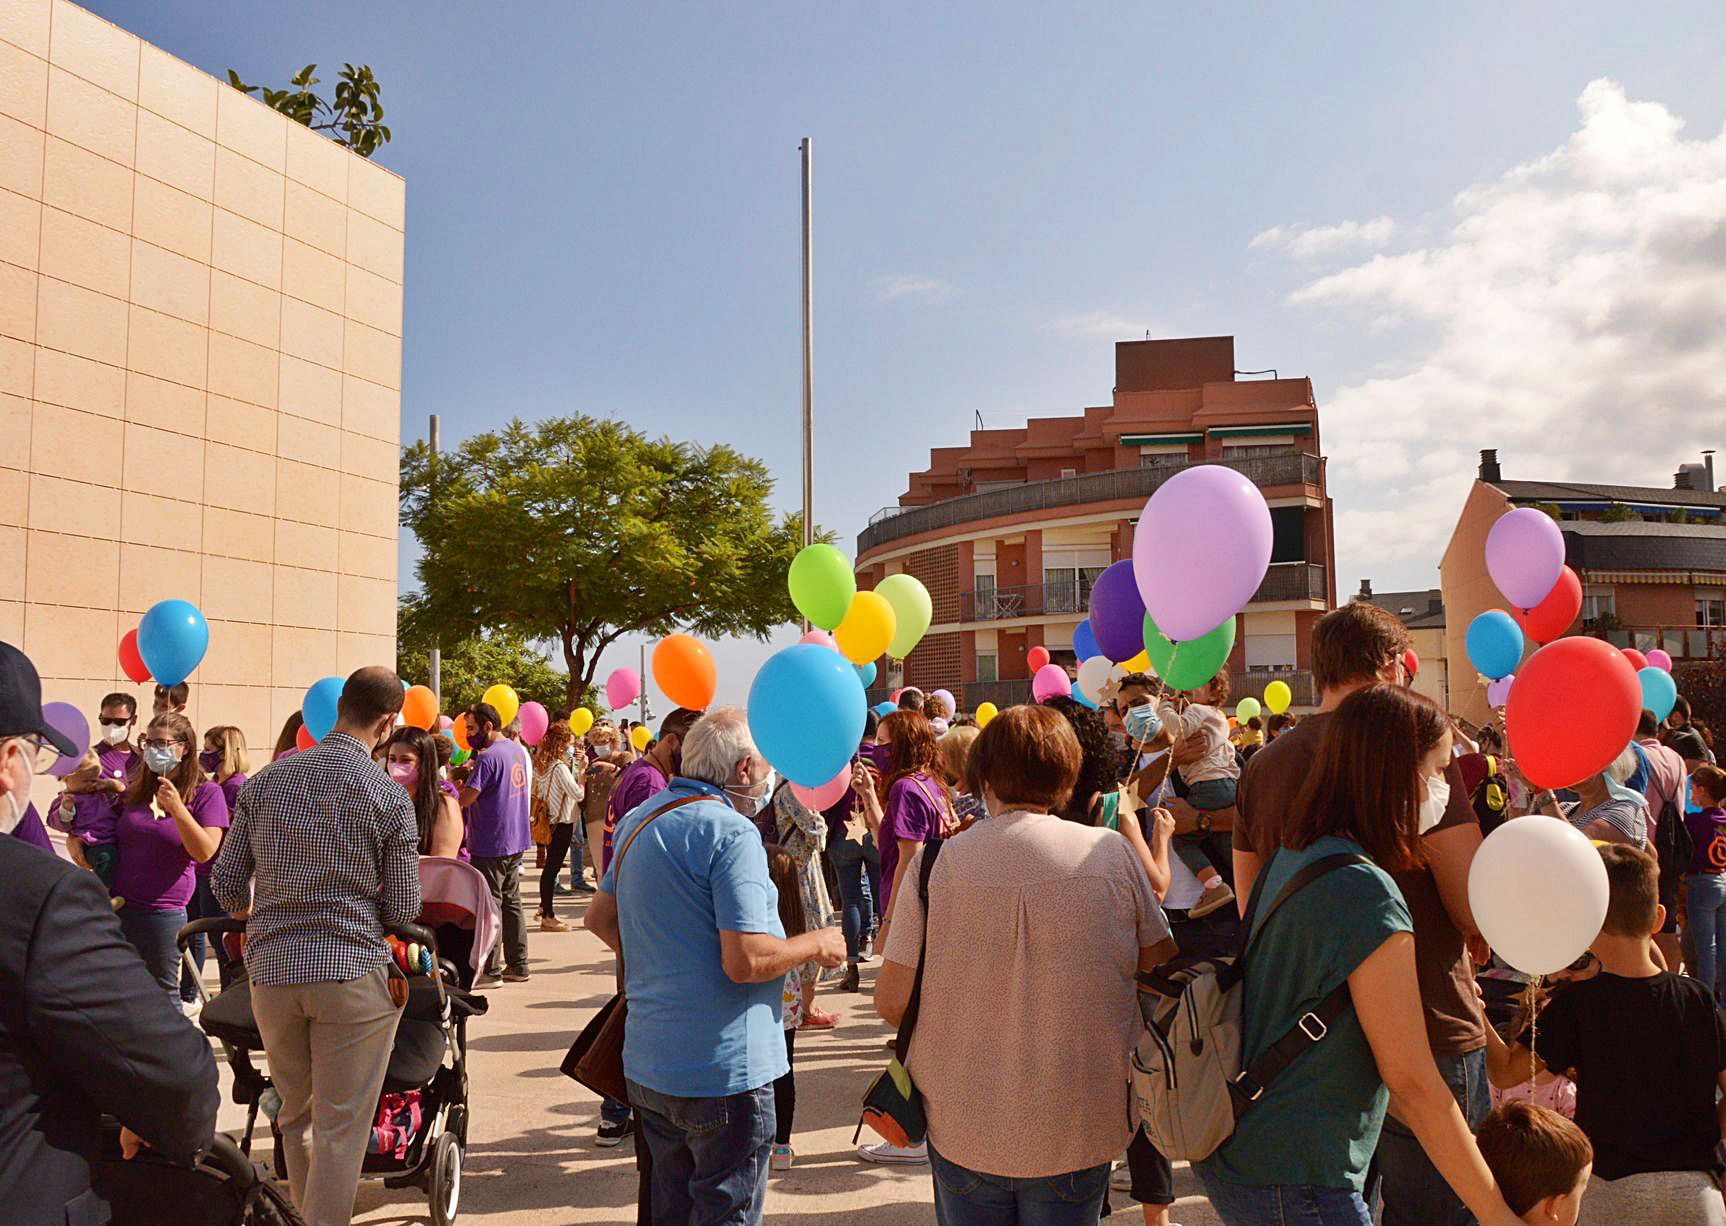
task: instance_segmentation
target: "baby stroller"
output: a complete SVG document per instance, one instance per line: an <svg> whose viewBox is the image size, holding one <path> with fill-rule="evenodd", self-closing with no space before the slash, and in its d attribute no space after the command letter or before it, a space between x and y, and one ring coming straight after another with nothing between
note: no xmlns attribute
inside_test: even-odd
<svg viewBox="0 0 1726 1226"><path fill-rule="evenodd" d="M386 1188L419 1187L429 1194L432 1221L439 1226L456 1221L470 1106L465 1041L467 1018L486 1012L487 999L469 990L497 940L500 924L496 906L482 875L468 864L436 856L420 859L422 910L418 923L392 926L389 935L429 953L431 971L407 974L408 993L385 1077L363 1174L382 1178ZM285 1149L273 1115L281 1103L268 1077L254 1066L252 1054L265 1049L252 1015L249 981L241 977L205 1004L199 1019L203 1029L222 1044L234 1077L233 1100L247 1108L246 1126L238 1148L248 1155L260 1110L270 1117L277 1178L286 1178ZM218 918L193 921L178 931L177 942L184 954L192 937L202 932L230 942L230 953L243 960L244 921Z"/></svg>
<svg viewBox="0 0 1726 1226"><path fill-rule="evenodd" d="M217 1133L210 1148L195 1166L187 1167L167 1161L146 1148L129 1161L122 1156L118 1121L106 1120L101 1149L92 1170L92 1182L112 1206L111 1226L184 1226L188 1222L232 1224L236 1226L306 1226L290 1202L286 1190L273 1183L226 1134Z"/></svg>

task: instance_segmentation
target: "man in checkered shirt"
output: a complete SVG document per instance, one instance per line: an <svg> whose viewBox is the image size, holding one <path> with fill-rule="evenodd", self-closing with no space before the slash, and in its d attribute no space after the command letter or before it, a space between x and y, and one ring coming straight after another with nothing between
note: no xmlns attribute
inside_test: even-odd
<svg viewBox="0 0 1726 1226"><path fill-rule="evenodd" d="M282 1106L277 1121L287 1148L288 1175L294 1201L311 1226L347 1224L399 1016L387 986L385 925L415 920L421 910L415 814L410 796L371 759L372 749L390 735L404 699L401 683L391 670L373 666L350 675L339 699L337 723L319 745L268 766L243 788L209 884L217 899L233 913L249 911L245 960L252 987L253 1010Z"/></svg>

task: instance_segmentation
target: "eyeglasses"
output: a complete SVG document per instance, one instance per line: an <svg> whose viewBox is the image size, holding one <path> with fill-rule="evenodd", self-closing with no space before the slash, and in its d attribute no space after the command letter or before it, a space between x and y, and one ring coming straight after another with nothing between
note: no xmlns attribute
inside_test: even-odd
<svg viewBox="0 0 1726 1226"><path fill-rule="evenodd" d="M183 738L173 738L171 739L146 739L141 742L142 749L169 749L187 744Z"/></svg>
<svg viewBox="0 0 1726 1226"><path fill-rule="evenodd" d="M26 753L30 757L32 774L46 774L58 761L62 755L59 750L42 735L31 733L9 738L17 741L26 747Z"/></svg>

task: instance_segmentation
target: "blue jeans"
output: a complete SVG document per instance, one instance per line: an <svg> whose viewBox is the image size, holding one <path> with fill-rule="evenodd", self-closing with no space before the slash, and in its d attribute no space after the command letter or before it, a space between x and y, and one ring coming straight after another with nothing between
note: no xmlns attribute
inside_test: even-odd
<svg viewBox="0 0 1726 1226"><path fill-rule="evenodd" d="M880 896L878 854L860 849L856 844L846 841L833 846L830 852L841 894L841 922L846 944L848 961L856 962L860 959L862 939L876 930L876 901Z"/></svg>
<svg viewBox="0 0 1726 1226"><path fill-rule="evenodd" d="M1383 1200L1382 1226L1473 1226L1474 1218L1431 1163L1419 1141L1406 1126L1387 1115L1375 1155L1379 1180L1378 1194ZM1491 1110L1484 1049L1462 1055L1436 1056L1434 1060L1470 1128L1476 1128Z"/></svg>
<svg viewBox="0 0 1726 1226"><path fill-rule="evenodd" d="M629 1104L607 1098L602 1100L601 1109L601 1117L602 1121L615 1124L624 1124L628 1122L631 1116L631 1109Z"/></svg>
<svg viewBox="0 0 1726 1226"><path fill-rule="evenodd" d="M1726 924L1726 874L1692 874L1687 876L1687 913L1696 961L1695 976L1713 991L1717 1000L1726 998Z"/></svg>
<svg viewBox="0 0 1726 1226"><path fill-rule="evenodd" d="M938 1226L1076 1226L1097 1223L1108 1190L1109 1164L1053 1176L1029 1178L1004 1177L973 1171L942 1158L931 1140L928 1150L934 1184L936 1219Z"/></svg>
<svg viewBox="0 0 1726 1226"><path fill-rule="evenodd" d="M216 959L221 989L228 987L235 975L220 934L207 938L201 933L191 939L188 946L193 961L201 974L205 960L206 944L212 950ZM215 899L210 889L207 874L199 873L197 877L195 891L186 913L188 920L212 918L225 918L228 914ZM179 985L179 997L188 1003L199 999L196 983L182 961Z"/></svg>
<svg viewBox="0 0 1726 1226"><path fill-rule="evenodd" d="M689 1098L666 1095L628 1081L628 1091L640 1117L641 1137L646 1139L652 1158L652 1221L657 1226L753 1226L762 1220L770 1156L776 1127L773 1086L769 1084L747 1092L716 1098Z"/></svg>
<svg viewBox="0 0 1726 1226"><path fill-rule="evenodd" d="M166 992L177 1007L179 1002L180 956L174 937L187 921L187 913L184 908L162 911L151 911L128 905L117 912L124 937L138 952L151 975Z"/></svg>
<svg viewBox="0 0 1726 1226"><path fill-rule="evenodd" d="M1227 1226L1371 1226L1372 1220L1361 1195L1349 1189L1296 1185L1251 1186L1229 1183L1217 1178L1203 1165L1196 1165L1212 1207Z"/></svg>

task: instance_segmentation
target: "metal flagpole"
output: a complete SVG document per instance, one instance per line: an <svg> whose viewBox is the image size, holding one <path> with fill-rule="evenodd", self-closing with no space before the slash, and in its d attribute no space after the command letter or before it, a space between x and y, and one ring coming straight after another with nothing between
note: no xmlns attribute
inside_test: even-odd
<svg viewBox="0 0 1726 1226"><path fill-rule="evenodd" d="M802 314L803 336L802 433L802 490L803 542L806 547L814 542L812 449L813 441L813 393L812 288L812 141L805 137L801 143L802 183Z"/></svg>
<svg viewBox="0 0 1726 1226"><path fill-rule="evenodd" d="M440 420L436 413L430 415L428 438L431 461L430 497L435 501L436 493L437 458L440 450ZM435 636L429 654L429 685L437 699L438 709L442 710L441 695L441 652L439 640Z"/></svg>

